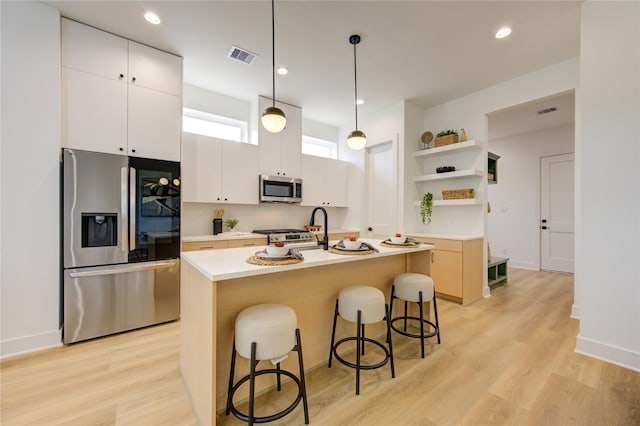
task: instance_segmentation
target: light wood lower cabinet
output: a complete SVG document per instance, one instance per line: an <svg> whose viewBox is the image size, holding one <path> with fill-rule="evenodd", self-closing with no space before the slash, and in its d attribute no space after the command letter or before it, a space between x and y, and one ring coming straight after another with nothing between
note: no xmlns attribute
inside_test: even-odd
<svg viewBox="0 0 640 426"><path fill-rule="evenodd" d="M188 251L205 250L216 249L231 248L266 245L266 237L264 238L241 239L229 240L201 241L195 242L182 242L182 251Z"/></svg>
<svg viewBox="0 0 640 426"><path fill-rule="evenodd" d="M464 305L468 304L482 298L483 276L484 272L483 263L483 239L463 240L456 240L421 237L412 237L417 240L427 244L433 244L436 248L431 251L430 266L430 275L433 280L438 296L453 300Z"/></svg>

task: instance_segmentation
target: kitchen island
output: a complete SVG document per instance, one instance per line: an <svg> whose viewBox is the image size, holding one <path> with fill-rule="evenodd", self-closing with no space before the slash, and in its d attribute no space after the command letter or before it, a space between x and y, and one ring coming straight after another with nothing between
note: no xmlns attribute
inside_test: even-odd
<svg viewBox="0 0 640 426"><path fill-rule="evenodd" d="M399 273L408 272L429 273L429 252L434 246L424 244L410 248L392 248L380 246L381 240L361 239L379 249L377 253L366 255L352 255L336 254L322 250L303 250L304 262L279 266L252 265L245 261L261 247L208 250L182 253L181 276L181 346L180 369L196 415L202 425L216 424L216 413L225 407L235 317L244 308L261 303L281 303L292 307L296 312L301 335L305 367L309 369L327 362L330 344L330 337L336 298L342 288L353 285L369 285L382 289L388 301L393 278ZM367 326L367 335L376 336L384 334L383 323ZM339 321L338 335L353 333L353 325ZM248 371L248 362L238 357L237 370L238 377ZM295 360L288 359L282 362L283 368L297 371ZM258 390L270 387L271 383L262 383Z"/></svg>

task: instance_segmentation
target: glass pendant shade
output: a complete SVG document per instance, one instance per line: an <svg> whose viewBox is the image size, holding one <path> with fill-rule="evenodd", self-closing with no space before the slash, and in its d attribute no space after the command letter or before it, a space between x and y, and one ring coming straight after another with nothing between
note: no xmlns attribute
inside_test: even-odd
<svg viewBox="0 0 640 426"><path fill-rule="evenodd" d="M281 131L285 128L286 124L286 118L284 112L280 109L274 106L272 106L267 108L261 117L262 124L266 130L272 133L277 133Z"/></svg>
<svg viewBox="0 0 640 426"><path fill-rule="evenodd" d="M358 150L363 149L366 144L366 137L365 133L359 130L353 130L349 135L347 141L348 146L353 150Z"/></svg>

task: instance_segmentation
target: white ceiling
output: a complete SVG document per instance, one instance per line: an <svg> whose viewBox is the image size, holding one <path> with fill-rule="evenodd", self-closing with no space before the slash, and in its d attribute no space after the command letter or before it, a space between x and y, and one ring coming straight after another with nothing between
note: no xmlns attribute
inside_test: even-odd
<svg viewBox="0 0 640 426"><path fill-rule="evenodd" d="M286 1L278 0L275 5L276 37L276 65L286 65L290 71L287 76L276 76L276 99L303 107L304 117L337 126L353 126L353 48L348 41L349 35L357 33L363 38L357 49L358 63L358 94L367 102L358 108L361 120L367 113L406 99L426 108L579 55L579 1ZM184 56L184 83L254 102L258 95L271 96L271 4L269 0L237 1L45 1L60 10L62 15L140 42ZM229 59L225 56L233 44L260 55L250 66ZM156 12L164 22L158 26L149 25L141 16L147 9ZM510 37L500 40L494 38L494 33L505 24L514 29Z"/></svg>

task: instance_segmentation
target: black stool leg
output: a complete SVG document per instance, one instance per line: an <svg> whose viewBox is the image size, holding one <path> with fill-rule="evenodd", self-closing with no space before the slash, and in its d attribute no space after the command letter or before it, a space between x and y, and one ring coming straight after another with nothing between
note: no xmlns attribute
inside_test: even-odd
<svg viewBox="0 0 640 426"><path fill-rule="evenodd" d="M423 292L419 291L418 295L419 300L418 302L419 306L420 320L420 328L421 350L421 357L424 358L425 356L425 349L424 345L425 341L424 332L424 323L423 300Z"/></svg>
<svg viewBox="0 0 640 426"><path fill-rule="evenodd" d="M439 345L441 342L440 334L440 330L438 316L436 300L436 296L435 289L434 287L433 303L435 322L437 329L437 341Z"/></svg>
<svg viewBox="0 0 640 426"><path fill-rule="evenodd" d="M332 363L332 359L334 347L335 339L336 326L338 314L338 299L336 299L335 309L334 316L332 332L331 340L330 353L328 365L328 368L331 368Z"/></svg>
<svg viewBox="0 0 640 426"><path fill-rule="evenodd" d="M227 397L227 404L225 414L228 415L230 414L230 408L231 400L230 400L233 383L235 368L236 351L235 346L235 338L232 344L232 352L229 383Z"/></svg>
<svg viewBox="0 0 640 426"><path fill-rule="evenodd" d="M391 331L391 327L390 310L389 305L385 304L387 331L389 337L388 341L390 358L391 378L395 378L395 373L393 353L392 346Z"/></svg>
<svg viewBox="0 0 640 426"><path fill-rule="evenodd" d="M278 362L276 366L276 370L278 371L277 376L277 391L281 391L281 383L280 366L280 362Z"/></svg>
<svg viewBox="0 0 640 426"><path fill-rule="evenodd" d="M256 358L256 342L252 342L251 349L250 372L249 406L248 421L248 426L253 426L254 420L254 404L255 382Z"/></svg>
<svg viewBox="0 0 640 426"><path fill-rule="evenodd" d="M361 324L361 336L362 340L361 351L362 355L365 355L365 340L364 342L365 336L365 325L363 324Z"/></svg>
<svg viewBox="0 0 640 426"><path fill-rule="evenodd" d="M390 301L389 306L389 316L391 320L392 318L392 311L395 298L395 285L392 285ZM387 337L387 343L390 336L390 332Z"/></svg>
<svg viewBox="0 0 640 426"><path fill-rule="evenodd" d="M361 329L361 312L359 309L357 312L357 325L356 348L356 395L359 395L360 379L360 345L364 346L364 342L361 339L360 331Z"/></svg>
<svg viewBox="0 0 640 426"><path fill-rule="evenodd" d="M305 376L303 362L302 349L300 331L299 329L296 329L296 334L297 348L299 364L302 399L303 401L303 407L305 419L305 424L309 424L309 419L307 399L306 386Z"/></svg>
<svg viewBox="0 0 640 426"><path fill-rule="evenodd" d="M407 307L408 303L405 299L404 304L404 330L406 333L407 329Z"/></svg>

